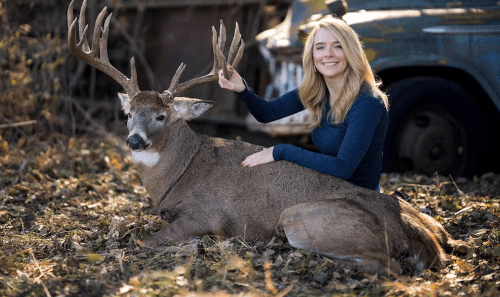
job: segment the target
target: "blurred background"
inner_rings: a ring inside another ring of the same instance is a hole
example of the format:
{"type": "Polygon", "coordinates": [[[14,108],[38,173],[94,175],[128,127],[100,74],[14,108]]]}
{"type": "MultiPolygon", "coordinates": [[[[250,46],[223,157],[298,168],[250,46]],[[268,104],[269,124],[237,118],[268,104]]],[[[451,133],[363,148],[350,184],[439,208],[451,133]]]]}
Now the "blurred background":
{"type": "MultiPolygon", "coordinates": [[[[383,172],[412,172],[470,177],[488,172],[500,172],[500,143],[497,139],[500,126],[500,2],[495,0],[431,1],[360,0],[354,1],[326,0],[88,0],[86,14],[89,37],[93,32],[95,19],[104,6],[113,12],[108,44],[110,62],[125,75],[130,76],[129,59],[135,57],[141,90],[165,91],[181,61],[188,64],[181,81],[207,74],[212,68],[211,27],[219,28],[219,19],[224,20],[230,41],[237,21],[246,44],[244,57],[237,69],[259,95],[268,100],[298,87],[302,77],[301,57],[302,39],[318,21],[341,16],[362,38],[367,57],[390,97],[390,126],[384,151],[383,172]]],[[[122,91],[119,85],[104,74],[74,57],[67,48],[67,11],[70,0],[1,0],[0,9],[0,147],[16,145],[21,138],[31,143],[42,140],[55,142],[73,137],[111,138],[118,135],[124,142],[127,134],[125,120],[116,93],[122,91]]],[[[315,151],[305,124],[309,115],[304,112],[265,126],[257,123],[233,93],[212,84],[189,90],[184,96],[213,100],[216,105],[189,125],[195,130],[208,135],[241,140],[269,146],[286,141],[315,151]]],[[[76,0],[73,15],[78,16],[82,1],[76,0]]]]}

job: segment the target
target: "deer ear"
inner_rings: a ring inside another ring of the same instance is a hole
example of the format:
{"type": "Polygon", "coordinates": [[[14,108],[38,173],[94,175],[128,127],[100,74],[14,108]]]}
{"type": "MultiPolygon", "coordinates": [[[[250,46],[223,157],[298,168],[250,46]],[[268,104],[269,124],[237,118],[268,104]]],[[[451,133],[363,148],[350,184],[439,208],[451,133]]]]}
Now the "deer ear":
{"type": "Polygon", "coordinates": [[[127,114],[130,113],[131,103],[131,101],[128,95],[129,94],[123,93],[118,93],[118,97],[120,98],[122,106],[122,109],[126,115],[127,114]]]}
{"type": "Polygon", "coordinates": [[[190,98],[180,97],[176,97],[173,102],[172,106],[174,110],[173,113],[174,117],[179,119],[190,120],[199,116],[204,112],[214,105],[214,101],[203,100],[190,98]]]}

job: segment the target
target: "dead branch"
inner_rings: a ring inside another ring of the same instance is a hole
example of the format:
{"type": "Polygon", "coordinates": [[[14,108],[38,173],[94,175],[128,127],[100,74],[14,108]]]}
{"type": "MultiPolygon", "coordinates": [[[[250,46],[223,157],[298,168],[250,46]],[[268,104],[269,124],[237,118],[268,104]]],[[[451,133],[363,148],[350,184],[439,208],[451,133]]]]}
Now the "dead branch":
{"type": "Polygon", "coordinates": [[[31,121],[15,122],[17,123],[2,124],[0,125],[0,129],[6,128],[19,127],[24,126],[33,125],[37,123],[37,120],[29,120],[31,121]]]}

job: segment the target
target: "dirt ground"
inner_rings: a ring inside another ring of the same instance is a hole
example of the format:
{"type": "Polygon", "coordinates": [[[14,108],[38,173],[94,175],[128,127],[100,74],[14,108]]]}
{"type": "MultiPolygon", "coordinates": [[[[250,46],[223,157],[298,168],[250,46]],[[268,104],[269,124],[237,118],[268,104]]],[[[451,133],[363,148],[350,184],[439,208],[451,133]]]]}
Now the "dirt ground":
{"type": "Polygon", "coordinates": [[[469,255],[450,255],[446,268],[439,270],[417,271],[412,258],[395,259],[403,264],[401,274],[388,277],[367,274],[349,265],[303,250],[292,248],[288,243],[274,239],[268,242],[245,242],[239,238],[219,238],[207,235],[181,244],[179,253],[157,253],[138,248],[137,241],[160,229],[164,223],[157,217],[150,214],[150,202],[126,148],[112,140],[98,140],[63,138],[58,142],[28,141],[22,138],[14,144],[0,138],[0,296],[325,296],[378,295],[401,296],[498,296],[500,281],[500,231],[499,226],[500,174],[487,174],[470,180],[462,178],[455,180],[443,176],[399,175],[395,174],[383,175],[381,183],[383,192],[390,194],[397,190],[406,193],[414,206],[436,218],[454,238],[468,241],[473,248],[469,255]]]}

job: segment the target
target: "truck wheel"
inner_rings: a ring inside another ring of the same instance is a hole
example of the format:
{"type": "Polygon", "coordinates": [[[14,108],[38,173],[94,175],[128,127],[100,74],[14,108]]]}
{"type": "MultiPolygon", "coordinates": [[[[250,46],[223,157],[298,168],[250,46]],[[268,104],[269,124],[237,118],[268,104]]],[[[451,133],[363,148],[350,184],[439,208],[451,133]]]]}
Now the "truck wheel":
{"type": "Polygon", "coordinates": [[[384,154],[383,171],[403,172],[409,171],[431,175],[438,173],[445,176],[451,175],[455,177],[460,176],[471,177],[474,173],[481,154],[486,148],[482,145],[486,140],[484,121],[474,100],[466,91],[452,81],[437,77],[424,76],[405,79],[392,84],[388,88],[390,107],[389,115],[390,123],[384,148],[384,154]]]}

